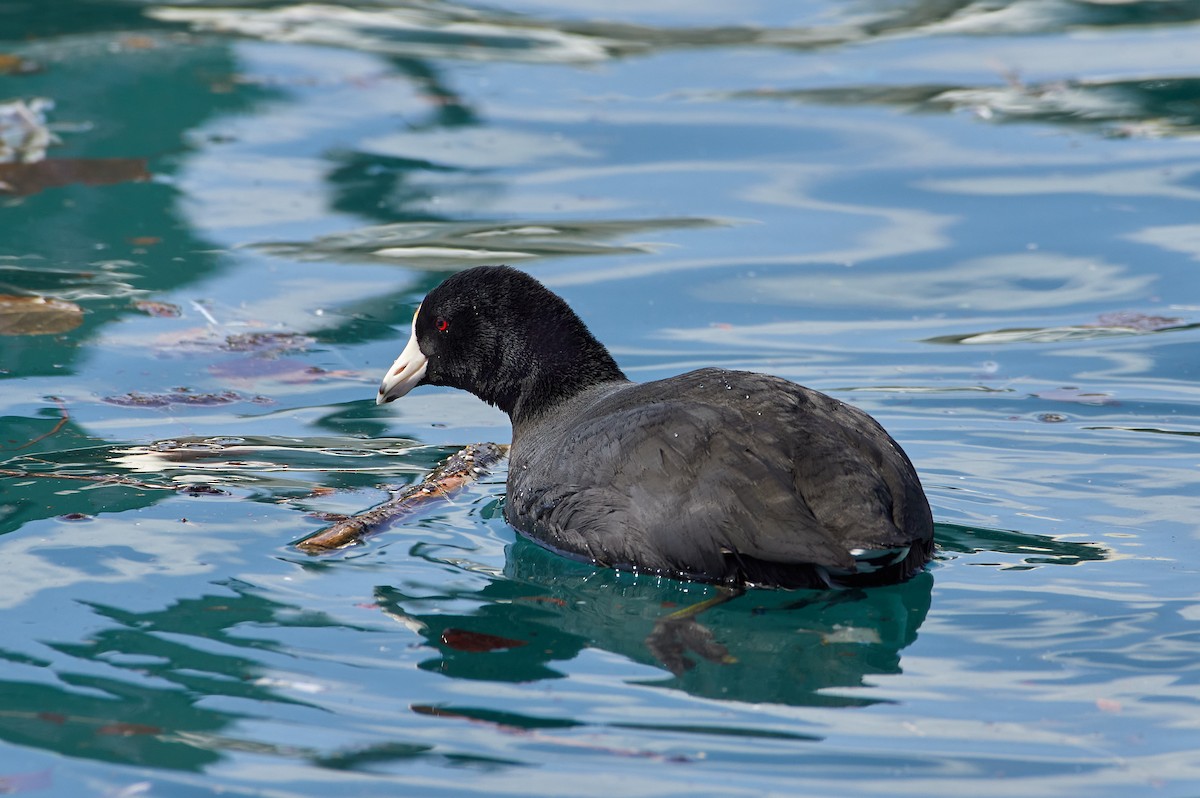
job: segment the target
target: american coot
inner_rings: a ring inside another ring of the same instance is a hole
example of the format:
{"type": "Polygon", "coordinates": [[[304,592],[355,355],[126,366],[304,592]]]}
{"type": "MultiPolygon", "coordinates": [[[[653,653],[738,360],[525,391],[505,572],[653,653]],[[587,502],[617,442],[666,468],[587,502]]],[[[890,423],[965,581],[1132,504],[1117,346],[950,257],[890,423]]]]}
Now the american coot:
{"type": "Polygon", "coordinates": [[[414,314],[411,339],[382,381],[377,402],[397,400],[418,385],[446,385],[466,390],[507,412],[514,427],[504,515],[517,530],[552,550],[599,565],[735,586],[820,587],[880,584],[904,579],[921,569],[932,553],[933,522],[918,476],[904,452],[872,417],[856,408],[778,377],[710,367],[654,382],[632,383],[568,305],[530,276],[505,266],[484,266],[456,273],[430,292],[414,314]]]}

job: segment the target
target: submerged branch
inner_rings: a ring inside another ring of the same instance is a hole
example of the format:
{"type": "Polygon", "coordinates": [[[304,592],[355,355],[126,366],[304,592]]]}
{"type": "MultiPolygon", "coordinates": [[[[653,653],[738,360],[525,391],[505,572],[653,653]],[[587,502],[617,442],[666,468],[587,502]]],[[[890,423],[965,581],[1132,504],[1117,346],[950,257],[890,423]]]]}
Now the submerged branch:
{"type": "Polygon", "coordinates": [[[491,443],[468,445],[444,461],[420,483],[409,486],[389,501],[338,522],[296,543],[297,547],[311,554],[326,552],[355,544],[364,537],[390,524],[401,516],[415,512],[432,499],[446,496],[487,471],[508,454],[508,446],[491,443]]]}
{"type": "Polygon", "coordinates": [[[33,438],[20,446],[15,447],[14,451],[17,451],[28,448],[39,442],[56,434],[70,421],[70,416],[64,401],[56,397],[51,398],[58,407],[60,411],[60,419],[51,430],[38,436],[33,438]]]}

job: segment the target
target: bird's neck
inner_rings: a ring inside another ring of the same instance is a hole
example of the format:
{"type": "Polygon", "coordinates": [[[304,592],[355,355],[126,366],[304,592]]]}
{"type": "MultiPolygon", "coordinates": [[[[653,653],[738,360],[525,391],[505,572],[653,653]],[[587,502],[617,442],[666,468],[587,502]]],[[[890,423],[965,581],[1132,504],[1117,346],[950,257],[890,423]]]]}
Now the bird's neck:
{"type": "Polygon", "coordinates": [[[538,342],[528,348],[519,372],[521,376],[497,395],[494,403],[509,416],[515,428],[543,416],[561,404],[597,385],[628,380],[606,348],[595,339],[581,322],[529,339],[538,342]]]}

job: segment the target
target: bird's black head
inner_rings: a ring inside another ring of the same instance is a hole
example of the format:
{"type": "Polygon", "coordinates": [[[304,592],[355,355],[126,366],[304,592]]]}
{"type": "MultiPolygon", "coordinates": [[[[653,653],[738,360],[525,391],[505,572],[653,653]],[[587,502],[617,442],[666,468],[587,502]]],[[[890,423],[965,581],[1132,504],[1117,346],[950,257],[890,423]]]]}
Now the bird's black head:
{"type": "Polygon", "coordinates": [[[485,266],[466,270],[450,277],[427,295],[414,316],[410,342],[382,380],[377,401],[381,404],[399,398],[418,385],[442,385],[464,389],[505,411],[514,422],[538,415],[556,403],[594,384],[626,379],[613,359],[565,302],[527,274],[505,266],[485,266]]]}

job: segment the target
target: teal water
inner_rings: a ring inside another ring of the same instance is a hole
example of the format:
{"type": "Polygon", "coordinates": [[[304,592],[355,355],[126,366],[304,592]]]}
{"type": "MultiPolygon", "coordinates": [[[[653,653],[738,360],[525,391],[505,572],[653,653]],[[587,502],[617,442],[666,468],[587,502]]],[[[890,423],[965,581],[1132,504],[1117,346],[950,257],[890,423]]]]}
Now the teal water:
{"type": "Polygon", "coordinates": [[[47,98],[52,142],[41,165],[0,168],[0,792],[71,796],[681,795],[1200,796],[1199,374],[1200,4],[1135,2],[858,3],[852,4],[516,2],[487,7],[428,2],[332,7],[259,4],[236,11],[134,2],[0,3],[0,100],[47,98]],[[646,642],[672,611],[713,595],[706,587],[582,567],[517,540],[500,515],[504,469],[359,547],[314,558],[292,544],[327,524],[313,513],[353,513],[374,505],[466,443],[509,440],[505,417],[466,394],[427,387],[383,409],[373,399],[422,295],[454,269],[498,261],[523,267],[565,296],[636,380],[713,364],[780,374],[868,409],[900,440],[922,474],[938,523],[938,560],[908,584],[859,592],[752,592],[699,618],[728,656],[646,642]]]}

